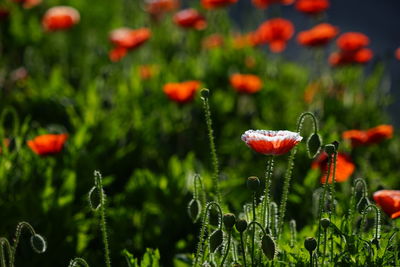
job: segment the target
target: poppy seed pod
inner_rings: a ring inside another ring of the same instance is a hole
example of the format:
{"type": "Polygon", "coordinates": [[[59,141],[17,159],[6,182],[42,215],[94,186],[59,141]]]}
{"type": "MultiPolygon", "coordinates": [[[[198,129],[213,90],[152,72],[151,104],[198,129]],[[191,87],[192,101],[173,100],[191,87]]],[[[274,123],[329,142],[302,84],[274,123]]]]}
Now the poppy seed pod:
{"type": "Polygon", "coordinates": [[[238,232],[242,233],[247,229],[247,225],[248,225],[246,220],[242,219],[240,219],[236,222],[235,226],[238,232]]]}
{"type": "Polygon", "coordinates": [[[322,227],[326,230],[330,225],[330,221],[329,218],[322,218],[320,222],[322,227]]]}
{"type": "Polygon", "coordinates": [[[304,247],[310,252],[314,251],[315,250],[317,246],[317,242],[315,238],[313,237],[307,237],[304,242],[304,247]]]}
{"type": "Polygon", "coordinates": [[[223,222],[226,229],[231,230],[235,224],[236,223],[236,219],[235,215],[231,213],[228,213],[223,215],[223,222]]]}
{"type": "Polygon", "coordinates": [[[248,176],[247,183],[247,188],[250,190],[255,192],[258,191],[258,190],[260,186],[260,181],[258,177],[254,176],[250,176],[249,178],[248,176]]]}

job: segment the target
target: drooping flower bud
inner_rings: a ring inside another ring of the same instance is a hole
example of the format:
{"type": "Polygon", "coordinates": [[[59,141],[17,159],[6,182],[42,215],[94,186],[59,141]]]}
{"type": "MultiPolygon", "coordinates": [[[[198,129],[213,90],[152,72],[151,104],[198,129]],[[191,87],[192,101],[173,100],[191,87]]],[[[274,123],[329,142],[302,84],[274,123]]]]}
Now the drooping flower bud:
{"type": "Polygon", "coordinates": [[[322,144],[322,140],[319,134],[317,133],[315,133],[311,135],[307,141],[307,151],[310,158],[314,158],[319,152],[322,144]]]}
{"type": "Polygon", "coordinates": [[[193,199],[189,202],[188,207],[188,214],[191,219],[193,222],[194,223],[199,219],[201,212],[201,205],[198,199],[193,199]]]}
{"type": "Polygon", "coordinates": [[[209,89],[205,88],[204,88],[200,91],[201,97],[203,100],[208,99],[209,95],[209,89]]]}
{"type": "Polygon", "coordinates": [[[275,242],[270,235],[264,235],[262,239],[262,248],[263,252],[265,255],[269,260],[273,260],[276,254],[276,246],[275,242]]]}
{"type": "Polygon", "coordinates": [[[210,251],[213,253],[222,245],[223,241],[223,234],[222,230],[218,229],[217,228],[210,236],[210,251]]]}

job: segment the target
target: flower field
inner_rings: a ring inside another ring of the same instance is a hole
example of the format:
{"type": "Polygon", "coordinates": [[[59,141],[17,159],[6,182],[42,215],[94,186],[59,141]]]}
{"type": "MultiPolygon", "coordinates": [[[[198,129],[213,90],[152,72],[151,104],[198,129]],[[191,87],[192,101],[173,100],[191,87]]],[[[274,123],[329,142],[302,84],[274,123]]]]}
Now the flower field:
{"type": "Polygon", "coordinates": [[[142,266],[400,266],[400,168],[400,138],[387,107],[397,100],[390,93],[388,65],[400,65],[400,49],[393,48],[389,60],[378,54],[370,47],[376,40],[360,31],[345,31],[330,22],[326,13],[336,2],[325,0],[125,0],[118,1],[2,0],[0,6],[0,267],[27,266],[49,267],[60,266],[142,266]],[[252,4],[245,23],[240,28],[231,10],[246,1],[252,4]],[[292,9],[301,15],[309,27],[300,29],[281,9],[292,9]],[[294,47],[304,61],[291,61],[286,55],[289,46],[294,47]]]}

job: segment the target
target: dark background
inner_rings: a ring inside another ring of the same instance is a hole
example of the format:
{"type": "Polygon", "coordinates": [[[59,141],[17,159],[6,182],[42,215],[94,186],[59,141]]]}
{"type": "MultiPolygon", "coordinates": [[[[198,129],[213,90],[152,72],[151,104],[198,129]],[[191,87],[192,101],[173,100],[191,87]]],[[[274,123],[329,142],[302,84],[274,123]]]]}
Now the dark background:
{"type": "MultiPolygon", "coordinates": [[[[399,13],[400,9],[400,1],[396,0],[332,0],[330,7],[321,21],[325,21],[339,27],[341,32],[355,31],[363,33],[370,37],[371,41],[369,46],[374,52],[374,59],[366,68],[366,72],[374,62],[383,60],[388,70],[386,70],[382,90],[389,90],[393,98],[389,110],[391,117],[392,123],[400,128],[400,106],[399,102],[400,98],[400,93],[398,89],[400,86],[400,61],[394,60],[394,52],[396,48],[400,47],[400,17],[399,13]]],[[[239,0],[238,3],[230,7],[231,16],[233,17],[237,28],[243,31],[250,31],[256,29],[258,25],[269,17],[281,16],[292,21],[296,28],[296,33],[309,28],[315,24],[315,18],[305,15],[297,11],[293,5],[288,6],[274,5],[265,10],[258,10],[251,4],[251,0],[239,0]]],[[[304,48],[300,48],[293,37],[288,46],[287,50],[283,52],[283,56],[292,60],[304,60],[305,55],[304,48]]],[[[333,43],[328,50],[334,50],[335,47],[333,43]]]]}

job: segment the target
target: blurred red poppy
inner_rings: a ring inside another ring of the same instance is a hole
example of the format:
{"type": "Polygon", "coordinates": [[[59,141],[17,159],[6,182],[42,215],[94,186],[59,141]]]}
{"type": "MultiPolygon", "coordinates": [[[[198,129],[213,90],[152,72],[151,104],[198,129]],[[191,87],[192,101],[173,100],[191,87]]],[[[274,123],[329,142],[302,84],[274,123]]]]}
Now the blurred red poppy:
{"type": "Polygon", "coordinates": [[[170,99],[181,104],[186,103],[192,100],[193,100],[194,96],[196,92],[200,87],[201,82],[197,81],[193,80],[194,81],[189,81],[178,83],[168,83],[164,85],[163,90],[164,92],[168,97],[170,99]]]}
{"type": "Polygon", "coordinates": [[[302,138],[299,133],[288,131],[255,130],[254,130],[247,130],[241,137],[242,141],[244,141],[248,147],[257,152],[266,155],[280,155],[284,154],[288,152],[302,140],[302,138]]]}
{"type": "Polygon", "coordinates": [[[179,1],[177,0],[146,0],[145,3],[145,8],[148,13],[152,15],[157,16],[161,15],[164,13],[169,12],[178,8],[179,6],[179,1]]]}
{"type": "Polygon", "coordinates": [[[381,207],[383,211],[393,219],[400,217],[400,190],[382,190],[375,192],[373,195],[374,200],[377,204],[377,205],[381,207]]]}
{"type": "MultiPolygon", "coordinates": [[[[348,180],[355,170],[355,166],[351,160],[349,156],[343,153],[338,153],[337,157],[336,166],[335,178],[335,182],[344,182],[348,180]]],[[[314,169],[319,168],[322,174],[320,180],[321,184],[326,182],[326,178],[329,162],[328,154],[326,152],[322,152],[313,162],[311,168],[314,169]]],[[[330,175],[328,183],[332,183],[333,172],[334,168],[334,164],[332,162],[331,168],[330,175]]]]}
{"type": "Polygon", "coordinates": [[[242,93],[252,94],[257,92],[261,90],[262,86],[262,82],[260,78],[258,76],[250,74],[241,74],[237,73],[230,76],[230,83],[231,85],[237,92],[242,93]]]}
{"type": "Polygon", "coordinates": [[[337,66],[355,63],[362,64],[368,63],[372,58],[373,57],[373,53],[371,49],[366,48],[362,48],[362,49],[352,52],[341,51],[332,53],[329,58],[329,63],[333,66],[337,66]]]}
{"type": "Polygon", "coordinates": [[[394,130],[392,125],[379,125],[379,126],[369,129],[365,131],[359,130],[350,130],[343,132],[342,137],[343,139],[350,140],[353,147],[360,146],[368,145],[378,143],[384,140],[389,139],[393,137],[393,132],[394,130]]]}
{"type": "Polygon", "coordinates": [[[9,16],[10,13],[8,9],[3,7],[0,7],[0,20],[6,20],[9,16]]]}
{"type": "Polygon", "coordinates": [[[53,31],[64,30],[68,29],[77,24],[80,20],[80,15],[78,11],[74,8],[66,6],[57,6],[51,8],[47,10],[42,20],[42,24],[43,28],[47,31],[53,31]]]}
{"type": "Polygon", "coordinates": [[[173,19],[174,23],[184,28],[192,28],[198,30],[202,30],[206,28],[207,27],[207,23],[205,17],[200,14],[197,10],[189,8],[190,9],[185,9],[180,11],[174,15],[173,19]]]}
{"type": "Polygon", "coordinates": [[[201,0],[202,6],[207,9],[213,9],[223,7],[236,3],[239,0],[201,0]]]}
{"type": "Polygon", "coordinates": [[[32,151],[38,155],[45,156],[60,153],[64,146],[64,144],[68,138],[68,134],[44,134],[46,135],[42,135],[38,136],[31,140],[27,141],[27,145],[31,148],[32,151]]]}
{"type": "Polygon", "coordinates": [[[250,47],[255,46],[261,44],[261,39],[260,41],[259,35],[257,31],[253,31],[255,32],[250,32],[244,35],[238,34],[235,35],[233,41],[233,47],[239,49],[246,47],[250,47]]]}
{"type": "Polygon", "coordinates": [[[291,5],[292,4],[296,1],[294,0],[252,0],[253,6],[254,4],[257,8],[264,9],[268,7],[273,4],[291,5]]]}
{"type": "Polygon", "coordinates": [[[110,32],[109,37],[110,41],[117,47],[122,47],[128,49],[133,49],[138,47],[150,39],[151,35],[151,31],[147,28],[132,29],[123,27],[124,28],[119,28],[114,30],[110,32]]]}
{"type": "Polygon", "coordinates": [[[288,20],[281,18],[275,18],[267,21],[261,24],[257,31],[258,37],[260,42],[269,44],[271,52],[277,53],[282,52],[286,48],[286,44],[289,39],[293,36],[294,32],[294,27],[292,23],[288,20]]]}
{"type": "Polygon", "coordinates": [[[345,51],[353,52],[361,49],[368,45],[370,41],[368,37],[364,34],[356,32],[346,32],[348,33],[344,33],[338,38],[336,43],[340,50],[345,51]]]}
{"type": "Polygon", "coordinates": [[[301,12],[306,14],[313,15],[326,11],[329,7],[330,4],[328,0],[297,0],[297,1],[295,5],[296,9],[301,12]]]}
{"type": "Polygon", "coordinates": [[[42,3],[42,0],[13,0],[13,2],[20,3],[24,8],[29,9],[34,7],[42,3]]]}
{"type": "Polygon", "coordinates": [[[400,47],[396,49],[395,52],[395,58],[398,60],[400,60],[400,47]]]}
{"type": "Polygon", "coordinates": [[[109,57],[111,61],[116,62],[120,61],[123,57],[125,57],[128,51],[126,48],[117,46],[118,47],[113,48],[109,53],[109,57]]]}
{"type": "Polygon", "coordinates": [[[152,77],[156,75],[158,69],[157,65],[142,65],[140,66],[139,67],[139,74],[141,79],[144,80],[148,80],[152,78],[152,77]]]}
{"type": "Polygon", "coordinates": [[[202,42],[202,47],[205,49],[212,49],[217,48],[223,46],[224,42],[223,36],[222,36],[219,34],[213,34],[209,36],[205,37],[202,42]]]}
{"type": "Polygon", "coordinates": [[[111,42],[115,47],[110,51],[109,56],[110,60],[114,62],[121,60],[127,53],[130,50],[137,48],[150,39],[151,35],[151,31],[147,28],[133,29],[122,27],[124,28],[119,28],[114,30],[110,32],[109,37],[111,42]]]}
{"type": "Polygon", "coordinates": [[[336,37],[339,31],[337,27],[335,27],[330,24],[326,23],[322,23],[315,26],[309,30],[300,32],[297,36],[297,40],[301,45],[313,47],[316,46],[321,46],[325,45],[334,38],[336,37]]]}

